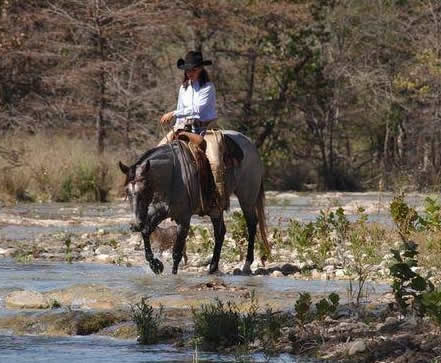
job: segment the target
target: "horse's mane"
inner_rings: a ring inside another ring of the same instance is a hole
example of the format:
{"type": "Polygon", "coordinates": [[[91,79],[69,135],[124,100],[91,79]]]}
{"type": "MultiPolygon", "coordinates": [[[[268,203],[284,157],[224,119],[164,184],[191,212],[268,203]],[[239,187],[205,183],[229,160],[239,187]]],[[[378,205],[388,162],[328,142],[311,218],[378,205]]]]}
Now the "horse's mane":
{"type": "Polygon", "coordinates": [[[153,148],[144,152],[132,166],[136,168],[137,166],[141,164],[146,160],[150,158],[159,151],[164,151],[169,148],[169,145],[167,144],[163,145],[161,145],[153,148]]]}

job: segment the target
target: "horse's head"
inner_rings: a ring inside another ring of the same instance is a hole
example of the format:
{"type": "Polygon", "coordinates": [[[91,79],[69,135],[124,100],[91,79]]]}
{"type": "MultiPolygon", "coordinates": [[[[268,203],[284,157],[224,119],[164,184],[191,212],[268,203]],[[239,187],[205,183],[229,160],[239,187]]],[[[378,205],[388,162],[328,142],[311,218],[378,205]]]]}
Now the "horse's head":
{"type": "Polygon", "coordinates": [[[134,217],[134,221],[131,225],[131,230],[139,232],[144,229],[147,215],[148,207],[152,200],[153,192],[149,181],[148,172],[150,168],[150,164],[149,160],[147,160],[138,165],[127,166],[120,162],[119,163],[120,170],[126,175],[125,188],[126,194],[131,206],[134,217]]]}

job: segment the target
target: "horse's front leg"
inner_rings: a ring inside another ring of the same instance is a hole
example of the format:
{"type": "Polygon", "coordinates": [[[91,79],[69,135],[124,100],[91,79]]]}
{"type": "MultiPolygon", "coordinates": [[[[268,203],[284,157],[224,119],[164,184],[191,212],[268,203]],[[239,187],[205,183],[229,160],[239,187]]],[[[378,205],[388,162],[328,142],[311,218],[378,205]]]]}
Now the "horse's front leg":
{"type": "Polygon", "coordinates": [[[154,273],[159,274],[163,272],[164,268],[162,263],[159,259],[155,258],[153,252],[151,248],[150,239],[151,234],[155,229],[167,216],[167,209],[162,206],[154,205],[149,207],[148,213],[146,218],[146,222],[141,232],[143,238],[145,254],[145,257],[151,268],[154,273]]]}
{"type": "Polygon", "coordinates": [[[188,222],[182,223],[178,223],[177,226],[177,238],[174,245],[173,250],[173,265],[172,272],[173,274],[177,274],[179,264],[182,258],[187,236],[189,231],[190,225],[189,220],[188,222]]]}
{"type": "Polygon", "coordinates": [[[164,267],[162,263],[159,259],[155,258],[153,252],[151,248],[150,239],[150,235],[153,230],[154,229],[146,228],[141,232],[143,239],[144,243],[145,257],[150,267],[154,273],[159,274],[163,272],[164,267]]]}
{"type": "Polygon", "coordinates": [[[221,214],[220,217],[210,217],[213,225],[215,240],[215,244],[212,258],[209,269],[209,273],[211,274],[217,271],[219,263],[221,252],[222,247],[226,230],[224,222],[223,214],[221,214]]]}

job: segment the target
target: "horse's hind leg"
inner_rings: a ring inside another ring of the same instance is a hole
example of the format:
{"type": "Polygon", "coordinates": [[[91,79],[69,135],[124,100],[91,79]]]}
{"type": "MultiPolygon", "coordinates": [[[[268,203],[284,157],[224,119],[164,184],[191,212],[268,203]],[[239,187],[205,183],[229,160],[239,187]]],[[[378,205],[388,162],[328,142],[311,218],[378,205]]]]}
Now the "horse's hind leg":
{"type": "Polygon", "coordinates": [[[254,260],[254,249],[255,239],[257,227],[257,220],[258,222],[257,214],[255,208],[248,208],[242,207],[247,226],[248,234],[248,243],[246,259],[242,272],[246,274],[251,274],[251,266],[254,260]]]}
{"type": "Polygon", "coordinates": [[[219,217],[211,217],[211,219],[213,226],[215,239],[215,243],[214,250],[212,258],[209,269],[209,273],[211,274],[217,271],[219,263],[221,251],[226,231],[223,215],[222,213],[219,217]]]}
{"type": "MultiPolygon", "coordinates": [[[[185,223],[179,224],[177,226],[177,238],[173,248],[173,254],[172,252],[173,260],[173,265],[172,272],[173,274],[177,274],[179,264],[183,256],[187,236],[189,231],[189,226],[190,228],[189,222],[185,223]]],[[[186,254],[185,256],[185,264],[186,262],[186,254]]]]}

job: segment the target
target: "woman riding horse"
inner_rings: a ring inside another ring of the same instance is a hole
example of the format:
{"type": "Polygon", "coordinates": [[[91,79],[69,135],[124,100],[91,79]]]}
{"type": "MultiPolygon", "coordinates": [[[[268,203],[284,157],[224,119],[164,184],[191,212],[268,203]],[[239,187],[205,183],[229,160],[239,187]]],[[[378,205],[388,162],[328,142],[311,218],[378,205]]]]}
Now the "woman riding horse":
{"type": "MultiPolygon", "coordinates": [[[[184,78],[181,86],[179,90],[177,109],[163,115],[160,120],[160,124],[167,124],[171,122],[173,118],[177,118],[174,127],[174,132],[182,130],[202,135],[204,134],[208,127],[213,128],[217,117],[216,108],[216,93],[214,84],[209,79],[208,74],[204,67],[213,63],[209,60],[203,60],[202,52],[191,51],[186,54],[185,59],[180,58],[177,62],[177,68],[184,71],[184,78]]],[[[166,138],[170,141],[173,131],[166,138]]]]}

